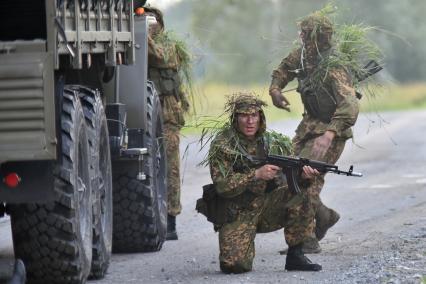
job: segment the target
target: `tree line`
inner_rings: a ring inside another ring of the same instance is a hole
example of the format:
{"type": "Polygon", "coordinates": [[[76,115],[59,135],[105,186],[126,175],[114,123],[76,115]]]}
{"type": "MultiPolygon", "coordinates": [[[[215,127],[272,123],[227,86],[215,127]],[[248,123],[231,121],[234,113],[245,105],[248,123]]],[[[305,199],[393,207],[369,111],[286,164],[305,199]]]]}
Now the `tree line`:
{"type": "MultiPolygon", "coordinates": [[[[189,43],[195,59],[194,65],[197,76],[207,80],[232,84],[253,83],[264,83],[268,81],[271,72],[285,55],[293,48],[298,36],[297,20],[322,7],[329,2],[322,0],[311,1],[302,0],[183,0],[168,8],[165,12],[166,25],[189,43]]],[[[393,0],[359,0],[355,1],[341,0],[333,2],[337,9],[335,20],[336,24],[362,23],[376,28],[369,36],[381,47],[385,56],[385,67],[389,74],[399,82],[424,81],[426,77],[426,22],[425,18],[426,8],[426,0],[409,0],[405,1],[393,0]]]]}

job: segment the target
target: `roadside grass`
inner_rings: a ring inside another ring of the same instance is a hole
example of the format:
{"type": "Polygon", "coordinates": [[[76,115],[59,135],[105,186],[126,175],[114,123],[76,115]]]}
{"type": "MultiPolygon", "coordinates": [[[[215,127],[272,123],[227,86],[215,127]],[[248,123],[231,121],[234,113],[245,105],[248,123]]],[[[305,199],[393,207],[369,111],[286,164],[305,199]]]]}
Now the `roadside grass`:
{"type": "MultiPolygon", "coordinates": [[[[193,109],[186,119],[187,123],[183,130],[183,134],[193,134],[201,132],[200,122],[204,121],[208,118],[212,125],[212,120],[219,119],[220,115],[223,114],[223,109],[227,96],[239,91],[249,91],[254,92],[261,98],[269,104],[264,108],[266,117],[268,122],[291,118],[300,118],[303,111],[303,106],[301,102],[299,94],[295,91],[286,92],[285,94],[290,103],[291,113],[274,107],[268,93],[268,86],[258,85],[241,86],[210,83],[209,84],[199,85],[196,88],[196,95],[194,96],[193,109]]],[[[387,86],[372,90],[374,97],[369,96],[365,92],[361,101],[361,112],[368,112],[391,111],[426,108],[426,83],[387,86]]],[[[295,84],[287,87],[286,89],[293,89],[296,85],[295,84]]],[[[201,125],[205,126],[205,122],[201,125]]]]}
{"type": "Polygon", "coordinates": [[[424,284],[426,284],[426,276],[423,276],[422,281],[421,283],[424,284]]]}
{"type": "Polygon", "coordinates": [[[361,100],[361,111],[365,112],[378,111],[383,111],[404,110],[426,108],[426,83],[416,83],[418,84],[401,85],[397,85],[393,86],[383,87],[377,90],[377,94],[374,98],[370,98],[366,97],[361,100]]]}

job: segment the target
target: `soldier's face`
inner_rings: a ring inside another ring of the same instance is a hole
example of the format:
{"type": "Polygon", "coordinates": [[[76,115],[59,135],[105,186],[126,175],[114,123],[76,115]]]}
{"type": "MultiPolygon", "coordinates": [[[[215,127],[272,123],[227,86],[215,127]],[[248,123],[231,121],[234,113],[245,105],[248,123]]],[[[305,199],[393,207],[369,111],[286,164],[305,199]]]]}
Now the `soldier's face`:
{"type": "Polygon", "coordinates": [[[306,29],[301,29],[299,32],[299,39],[302,44],[306,44],[307,40],[308,42],[308,36],[309,38],[310,31],[306,29]]]}
{"type": "Polygon", "coordinates": [[[159,34],[161,30],[161,26],[157,23],[153,24],[152,23],[149,27],[149,34],[152,36],[158,35],[159,34]]]}
{"type": "Polygon", "coordinates": [[[238,120],[238,130],[249,139],[254,138],[259,128],[260,120],[260,116],[259,112],[256,112],[252,114],[239,113],[237,118],[238,120]]]}
{"type": "MultiPolygon", "coordinates": [[[[157,23],[151,23],[149,26],[149,34],[152,36],[158,35],[160,32],[162,27],[161,26],[157,20],[157,23]]],[[[147,15],[150,16],[157,18],[155,17],[157,16],[153,13],[148,12],[147,15]]]]}

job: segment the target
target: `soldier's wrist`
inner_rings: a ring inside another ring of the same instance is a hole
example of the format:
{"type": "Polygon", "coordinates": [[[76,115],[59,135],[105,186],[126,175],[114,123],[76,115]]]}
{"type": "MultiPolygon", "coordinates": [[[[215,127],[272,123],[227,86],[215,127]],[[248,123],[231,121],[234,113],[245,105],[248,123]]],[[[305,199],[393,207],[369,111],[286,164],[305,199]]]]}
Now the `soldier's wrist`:
{"type": "Polygon", "coordinates": [[[281,92],[281,89],[279,87],[275,86],[271,86],[269,89],[269,95],[272,95],[274,92],[275,91],[281,92]]]}
{"type": "Polygon", "coordinates": [[[259,179],[259,169],[255,169],[254,172],[254,179],[255,181],[259,179]]]}
{"type": "Polygon", "coordinates": [[[331,129],[325,131],[327,132],[324,133],[328,139],[333,140],[336,135],[336,131],[334,130],[329,130],[331,129]]]}

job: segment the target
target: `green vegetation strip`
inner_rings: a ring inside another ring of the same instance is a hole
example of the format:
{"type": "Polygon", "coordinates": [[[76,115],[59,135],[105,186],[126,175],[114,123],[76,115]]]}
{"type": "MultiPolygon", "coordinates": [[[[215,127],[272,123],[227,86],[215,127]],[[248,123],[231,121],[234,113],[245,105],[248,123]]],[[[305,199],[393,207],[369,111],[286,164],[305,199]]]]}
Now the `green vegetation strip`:
{"type": "MultiPolygon", "coordinates": [[[[287,112],[278,108],[274,107],[268,94],[268,86],[264,85],[245,86],[236,86],[208,83],[210,84],[200,85],[196,86],[197,90],[197,96],[192,98],[197,113],[190,113],[186,118],[187,123],[183,130],[183,134],[190,134],[201,133],[200,122],[206,119],[213,120],[217,119],[223,114],[226,97],[238,91],[252,91],[259,95],[261,99],[265,100],[269,105],[264,108],[266,117],[268,122],[283,120],[291,118],[301,118],[303,110],[299,94],[295,91],[286,92],[285,95],[290,102],[291,112],[287,112]]],[[[378,87],[368,92],[375,92],[374,97],[368,96],[364,96],[361,100],[361,112],[375,112],[405,110],[426,108],[426,84],[422,83],[416,84],[398,85],[378,87]]],[[[286,87],[286,89],[293,89],[295,85],[286,87]]]]}

